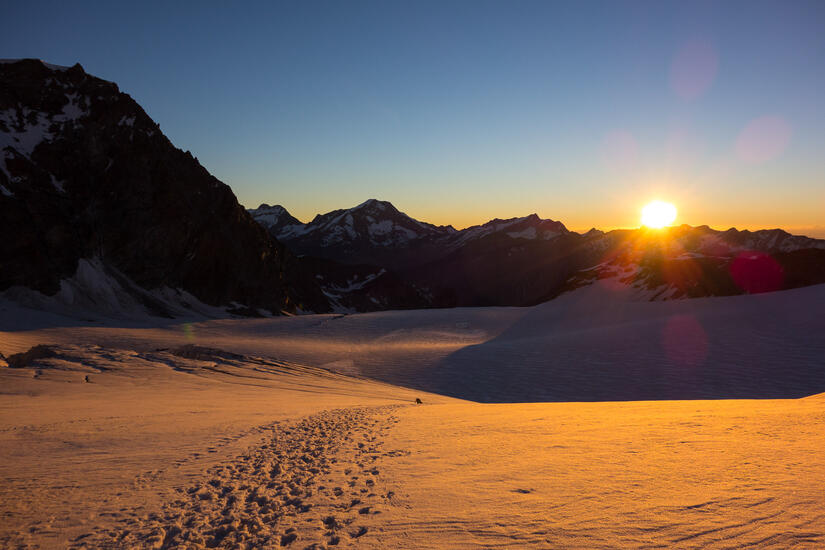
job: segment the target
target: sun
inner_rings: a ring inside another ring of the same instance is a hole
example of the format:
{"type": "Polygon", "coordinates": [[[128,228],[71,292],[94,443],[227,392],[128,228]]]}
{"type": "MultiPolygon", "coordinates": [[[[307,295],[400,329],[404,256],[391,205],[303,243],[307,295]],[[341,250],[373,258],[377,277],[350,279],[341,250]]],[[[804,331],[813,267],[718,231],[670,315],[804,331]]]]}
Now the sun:
{"type": "Polygon", "coordinates": [[[671,203],[655,200],[643,206],[641,220],[642,225],[651,228],[662,228],[670,225],[675,221],[677,213],[676,207],[671,203]]]}

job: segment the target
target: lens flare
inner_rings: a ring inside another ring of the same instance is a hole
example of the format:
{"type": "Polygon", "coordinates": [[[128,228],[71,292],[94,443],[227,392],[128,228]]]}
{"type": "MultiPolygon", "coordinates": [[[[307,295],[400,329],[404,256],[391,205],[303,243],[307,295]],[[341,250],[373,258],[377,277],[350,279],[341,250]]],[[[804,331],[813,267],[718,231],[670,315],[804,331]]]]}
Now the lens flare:
{"type": "Polygon", "coordinates": [[[739,158],[747,163],[756,164],[761,163],[778,156],[786,149],[791,138],[792,130],[790,125],[784,118],[777,116],[766,116],[751,121],[741,132],[736,142],[736,153],[739,158]]]}
{"type": "Polygon", "coordinates": [[[641,221],[642,225],[651,228],[660,228],[671,225],[675,221],[677,213],[676,207],[673,204],[656,200],[649,203],[643,207],[641,221]]]}
{"type": "Polygon", "coordinates": [[[677,54],[671,66],[670,81],[671,87],[678,96],[685,100],[692,101],[703,95],[711,86],[719,68],[719,59],[714,47],[710,42],[700,39],[695,39],[684,45],[677,54]]]}

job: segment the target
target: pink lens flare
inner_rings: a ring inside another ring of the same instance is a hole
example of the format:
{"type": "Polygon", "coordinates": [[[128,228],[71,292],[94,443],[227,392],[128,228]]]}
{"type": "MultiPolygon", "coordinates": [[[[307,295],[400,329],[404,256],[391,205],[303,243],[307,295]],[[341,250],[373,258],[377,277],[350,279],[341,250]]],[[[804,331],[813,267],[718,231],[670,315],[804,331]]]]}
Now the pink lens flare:
{"type": "Polygon", "coordinates": [[[603,158],[610,169],[622,171],[632,169],[636,164],[638,153],[638,144],[634,137],[630,132],[623,130],[617,130],[608,133],[605,137],[603,143],[603,158]]]}
{"type": "Polygon", "coordinates": [[[706,332],[699,322],[692,315],[674,315],[668,319],[662,333],[662,346],[669,360],[678,365],[688,367],[697,367],[704,363],[708,355],[709,344],[706,332]]]}
{"type": "Polygon", "coordinates": [[[766,253],[757,251],[741,252],[733,261],[730,266],[730,273],[736,285],[746,292],[752,294],[776,291],[782,288],[784,277],[782,266],[774,259],[766,253]]]}
{"type": "Polygon", "coordinates": [[[678,51],[672,62],[670,72],[670,86],[679,97],[685,100],[693,100],[703,95],[710,87],[717,73],[719,65],[719,58],[713,46],[709,41],[697,39],[688,42],[678,51]]]}
{"type": "Polygon", "coordinates": [[[789,123],[783,118],[779,116],[764,116],[753,120],[740,132],[736,142],[736,154],[739,159],[746,162],[755,164],[764,162],[781,154],[786,148],[790,140],[792,131],[789,123]]]}

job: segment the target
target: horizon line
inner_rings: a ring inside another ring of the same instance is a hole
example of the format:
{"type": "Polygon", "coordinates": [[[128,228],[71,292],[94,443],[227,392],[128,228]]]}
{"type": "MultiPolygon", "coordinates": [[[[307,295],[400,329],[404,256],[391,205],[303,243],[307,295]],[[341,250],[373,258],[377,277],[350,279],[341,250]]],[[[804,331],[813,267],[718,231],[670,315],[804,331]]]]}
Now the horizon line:
{"type": "MultiPolygon", "coordinates": [[[[303,225],[309,224],[316,216],[325,214],[337,210],[351,210],[371,201],[384,202],[389,203],[400,212],[417,221],[430,224],[439,227],[451,227],[458,231],[480,226],[498,219],[502,221],[525,218],[535,214],[539,219],[563,223],[569,231],[582,234],[594,229],[607,233],[614,231],[630,231],[644,228],[643,223],[636,226],[625,226],[611,225],[599,227],[595,225],[585,228],[579,226],[574,228],[568,227],[562,219],[544,218],[535,211],[525,215],[506,218],[491,218],[486,221],[467,225],[463,227],[453,223],[445,224],[436,223],[417,218],[408,214],[397,206],[392,201],[374,198],[370,198],[350,207],[338,208],[325,212],[318,212],[308,221],[303,221],[292,213],[288,208],[279,203],[271,204],[263,202],[256,207],[251,208],[238,201],[245,210],[254,210],[265,205],[271,207],[280,206],[291,216],[297,219],[303,225]]],[[[730,230],[755,232],[756,231],[765,231],[780,230],[795,236],[800,236],[814,239],[825,240],[825,225],[819,226],[792,226],[760,227],[748,224],[738,227],[734,224],[724,228],[716,228],[710,223],[692,224],[683,222],[667,226],[662,229],[686,226],[693,228],[706,227],[714,231],[724,232],[730,230]]]]}

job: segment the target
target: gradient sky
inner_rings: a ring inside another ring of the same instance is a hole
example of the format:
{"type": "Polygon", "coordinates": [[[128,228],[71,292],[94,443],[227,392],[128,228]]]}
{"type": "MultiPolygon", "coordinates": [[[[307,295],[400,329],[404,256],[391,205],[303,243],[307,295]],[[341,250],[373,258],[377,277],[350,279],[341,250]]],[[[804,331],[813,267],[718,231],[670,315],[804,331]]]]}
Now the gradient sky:
{"type": "Polygon", "coordinates": [[[680,210],[676,223],[746,228],[784,227],[798,233],[825,236],[825,1],[740,2],[372,2],[196,2],[105,2],[14,2],[6,4],[0,24],[0,57],[35,57],[65,66],[80,62],[88,72],[113,81],[138,101],[177,147],[191,151],[209,171],[231,186],[244,206],[280,203],[305,222],[317,213],[355,205],[370,197],[388,200],[417,219],[460,227],[534,212],[577,229],[638,226],[641,206],[654,197],[674,202],[680,210]]]}

